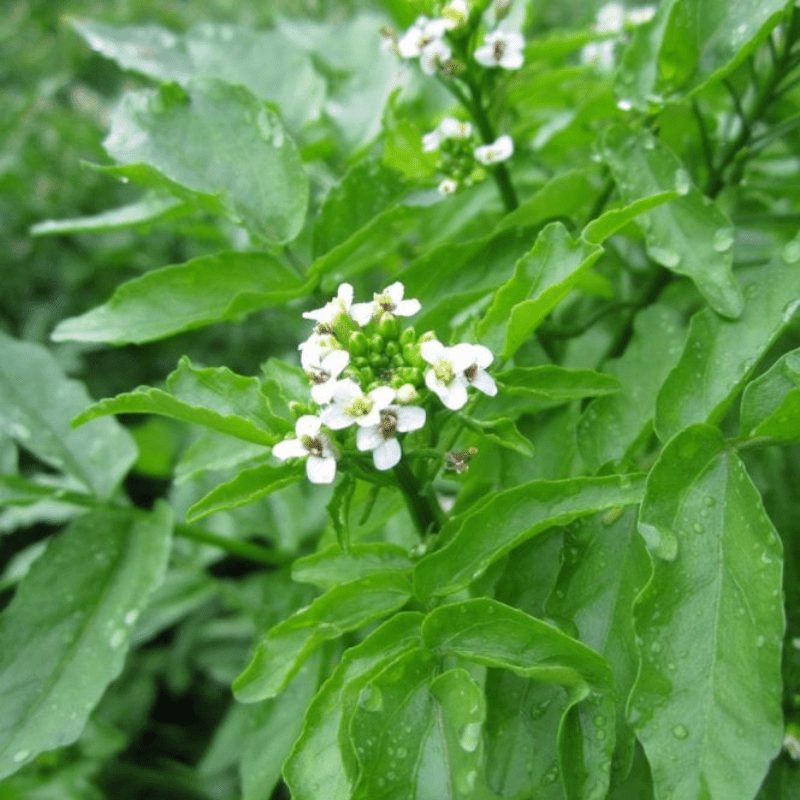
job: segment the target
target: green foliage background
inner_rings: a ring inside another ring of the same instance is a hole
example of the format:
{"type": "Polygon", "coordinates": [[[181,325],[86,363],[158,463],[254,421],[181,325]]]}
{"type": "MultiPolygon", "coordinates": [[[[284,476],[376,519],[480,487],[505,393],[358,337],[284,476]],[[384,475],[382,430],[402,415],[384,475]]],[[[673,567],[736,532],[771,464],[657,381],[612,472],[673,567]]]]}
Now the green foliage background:
{"type": "Polygon", "coordinates": [[[5,103],[0,160],[0,725],[0,798],[335,798],[772,799],[800,797],[798,520],[800,209],[798,186],[800,23],[794,2],[663,0],[652,23],[624,32],[615,75],[579,63],[600,3],[516,1],[511,14],[526,35],[525,68],[482,78],[480,112],[493,130],[513,133],[517,153],[507,165],[516,200],[497,169],[445,201],[436,195],[437,158],[421,150],[420,137],[457,106],[442,84],[409,66],[398,85],[394,57],[379,53],[381,23],[402,30],[435,4],[413,0],[377,2],[68,2],[13,2],[0,9],[0,66],[5,103]],[[268,449],[294,429],[290,403],[308,398],[296,348],[310,330],[300,312],[322,305],[347,280],[363,300],[398,278],[423,307],[413,326],[491,347],[500,394],[474,403],[404,440],[408,472],[371,473],[350,453],[335,487],[308,485],[296,463],[278,464],[268,449]],[[476,452],[464,474],[446,468],[445,452],[476,452]]]}

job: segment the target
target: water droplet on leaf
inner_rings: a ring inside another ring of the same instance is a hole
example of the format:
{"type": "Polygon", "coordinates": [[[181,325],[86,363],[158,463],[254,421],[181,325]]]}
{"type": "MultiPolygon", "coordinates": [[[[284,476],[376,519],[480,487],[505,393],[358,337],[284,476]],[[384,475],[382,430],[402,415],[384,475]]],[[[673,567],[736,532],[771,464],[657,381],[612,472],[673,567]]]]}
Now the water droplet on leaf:
{"type": "Polygon", "coordinates": [[[797,263],[800,259],[800,242],[794,240],[785,245],[782,251],[782,258],[788,263],[797,263]]]}
{"type": "Polygon", "coordinates": [[[721,253],[726,252],[733,246],[734,240],[733,230],[729,228],[720,228],[715,233],[713,241],[713,246],[714,250],[721,253]]]}
{"type": "Polygon", "coordinates": [[[459,738],[459,744],[466,752],[474,752],[477,748],[480,741],[481,733],[481,723],[477,722],[473,722],[465,725],[461,730],[459,738]]]}
{"type": "Polygon", "coordinates": [[[679,724],[673,727],[672,732],[675,737],[680,740],[684,740],[688,737],[689,733],[687,727],[681,724],[679,724]]]}

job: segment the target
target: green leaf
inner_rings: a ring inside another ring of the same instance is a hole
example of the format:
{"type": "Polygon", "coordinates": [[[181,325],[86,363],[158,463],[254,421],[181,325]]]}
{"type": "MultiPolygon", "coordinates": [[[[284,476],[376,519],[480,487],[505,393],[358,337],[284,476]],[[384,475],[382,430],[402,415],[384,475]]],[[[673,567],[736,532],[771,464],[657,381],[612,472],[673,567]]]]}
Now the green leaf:
{"type": "Polygon", "coordinates": [[[295,800],[316,800],[323,796],[328,800],[350,800],[356,765],[356,758],[346,727],[355,708],[360,694],[371,678],[409,650],[419,648],[421,613],[404,612],[395,615],[369,635],[364,641],[348,649],[344,654],[341,661],[312,702],[306,714],[303,730],[284,766],[284,778],[295,800]]]}
{"type": "Polygon", "coordinates": [[[29,233],[34,236],[58,235],[88,232],[102,232],[127,228],[145,224],[167,217],[173,217],[185,211],[187,205],[174,197],[156,192],[148,192],[142,199],[130,204],[94,215],[79,218],[43,221],[32,226],[29,233]]]}
{"type": "Polygon", "coordinates": [[[327,508],[339,545],[343,551],[347,552],[350,547],[350,508],[356,486],[356,481],[352,474],[347,473],[342,476],[336,485],[327,508]]]}
{"type": "Polygon", "coordinates": [[[588,687],[608,688],[611,678],[609,667],[604,658],[582,643],[568,636],[558,629],[519,610],[488,598],[479,598],[440,606],[427,615],[422,627],[422,637],[426,646],[443,655],[456,655],[485,666],[502,668],[541,682],[555,683],[574,690],[582,697],[588,692],[588,687]]]}
{"type": "Polygon", "coordinates": [[[663,103],[665,96],[694,93],[711,83],[722,80],[754,52],[787,6],[785,0],[737,0],[733,2],[704,2],[700,0],[670,0],[660,4],[654,24],[637,27],[631,45],[626,52],[617,77],[618,94],[640,110],[652,110],[652,104],[663,103]]]}
{"type": "Polygon", "coordinates": [[[338,638],[345,632],[355,630],[377,621],[405,605],[411,595],[407,574],[385,573],[366,577],[350,583],[337,585],[310,605],[270,630],[258,646],[250,664],[234,683],[234,691],[240,702],[255,702],[277,695],[300,667],[306,658],[325,641],[338,638]]]}
{"type": "Polygon", "coordinates": [[[325,589],[331,588],[338,584],[345,583],[370,575],[388,572],[407,571],[412,565],[406,549],[387,542],[353,543],[347,552],[343,552],[338,546],[334,545],[314,554],[296,559],[292,565],[292,576],[294,580],[315,585],[325,589]]]}
{"type": "Polygon", "coordinates": [[[453,669],[436,676],[437,658],[422,649],[408,652],[390,665],[369,683],[353,716],[350,729],[361,766],[361,772],[352,796],[354,800],[401,797],[414,797],[420,800],[433,800],[444,797],[473,797],[482,761],[481,729],[485,713],[485,703],[482,691],[465,669],[453,669]]]}
{"type": "Polygon", "coordinates": [[[691,184],[689,173],[675,154],[649,133],[638,134],[618,124],[607,131],[603,141],[604,154],[623,199],[630,203],[642,197],[665,191],[677,191],[681,196],[666,206],[648,211],[639,224],[644,231],[649,257],[673,272],[690,277],[713,309],[724,316],[734,318],[741,314],[743,306],[742,293],[732,273],[732,223],[723,212],[691,184]]]}
{"type": "Polygon", "coordinates": [[[614,512],[585,518],[572,524],[566,531],[561,565],[555,588],[548,600],[546,608],[548,616],[575,627],[576,638],[605,657],[610,664],[617,701],[615,712],[617,745],[615,774],[625,775],[633,760],[634,735],[626,720],[625,699],[629,696],[639,668],[633,619],[633,608],[635,600],[650,578],[652,571],[651,562],[637,528],[635,510],[629,508],[619,516],[614,512]]]}
{"type": "Polygon", "coordinates": [[[44,751],[70,744],[80,736],[88,717],[110,682],[119,675],[127,652],[131,629],[151,592],[163,579],[170,547],[171,515],[166,504],[158,504],[151,515],[97,509],[74,521],[65,532],[53,538],[44,554],[35,562],[0,618],[0,704],[4,710],[0,729],[0,777],[7,776],[44,751]]]}
{"type": "Polygon", "coordinates": [[[636,200],[623,207],[610,209],[589,223],[581,234],[587,242],[594,244],[600,244],[631,221],[642,214],[654,208],[681,196],[679,192],[673,189],[659,192],[636,200]]]}
{"type": "Polygon", "coordinates": [[[611,396],[598,398],[588,405],[578,424],[577,439],[582,458],[590,471],[594,472],[608,462],[623,463],[642,439],[651,433],[657,395],[667,375],[680,356],[685,337],[684,323],[680,314],[668,306],[653,305],[636,314],[631,341],[621,357],[603,363],[603,369],[618,379],[622,387],[621,391],[611,396]]]}
{"type": "MultiPolygon", "coordinates": [[[[800,264],[785,261],[781,253],[768,264],[741,274],[745,287],[746,305],[741,317],[736,321],[723,320],[709,309],[702,310],[692,317],[688,338],[681,358],[666,379],[657,399],[655,425],[658,434],[664,442],[681,429],[695,423],[719,421],[761,357],[793,318],[799,304],[794,298],[800,297],[800,264]]],[[[790,255],[795,252],[787,247],[783,252],[790,255]]]]}
{"type": "Polygon", "coordinates": [[[312,659],[303,666],[284,691],[277,697],[262,703],[245,707],[248,713],[248,725],[242,737],[237,743],[237,749],[241,752],[240,773],[242,785],[242,800],[262,800],[272,794],[280,778],[282,766],[301,731],[304,713],[316,690],[319,682],[319,664],[312,659]]]}
{"type": "Polygon", "coordinates": [[[227,217],[262,238],[279,243],[292,240],[299,232],[304,222],[308,198],[308,180],[296,147],[277,115],[264,103],[242,86],[233,86],[214,79],[190,79],[183,90],[175,84],[167,84],[157,91],[130,92],[124,95],[112,118],[111,129],[104,145],[109,155],[122,165],[110,172],[158,188],[163,188],[227,217]],[[249,166],[245,171],[237,167],[241,162],[249,166]]]}
{"type": "Polygon", "coordinates": [[[446,524],[439,535],[445,543],[441,548],[422,558],[414,569],[414,585],[416,597],[427,598],[436,595],[446,595],[466,587],[492,563],[521,543],[553,526],[565,524],[581,516],[601,510],[626,506],[640,502],[644,485],[644,477],[635,475],[597,478],[578,478],[560,481],[535,481],[496,493],[469,511],[446,524]]]}
{"type": "Polygon", "coordinates": [[[743,394],[740,418],[740,439],[748,439],[766,437],[777,442],[792,442],[800,439],[800,350],[796,349],[784,355],[765,373],[746,387],[743,394]]]}
{"type": "Polygon", "coordinates": [[[572,370],[552,365],[533,367],[516,367],[494,375],[495,379],[502,387],[497,396],[489,402],[484,401],[477,407],[477,415],[484,419],[507,417],[515,419],[521,414],[544,410],[564,403],[589,397],[612,395],[620,390],[620,383],[615,377],[590,370],[572,370]]]}
{"type": "Polygon", "coordinates": [[[46,349],[37,344],[16,341],[0,332],[0,429],[45,463],[72,476],[98,497],[107,498],[113,493],[136,459],[136,449],[129,434],[114,420],[103,420],[79,431],[70,429],[70,420],[91,401],[83,385],[65,377],[59,363],[46,349]]]}
{"type": "Polygon", "coordinates": [[[80,316],[62,320],[51,335],[54,341],[109,342],[120,344],[152,341],[224,320],[235,319],[259,309],[280,305],[309,291],[314,282],[299,278],[296,272],[268,253],[229,252],[195,258],[183,264],[172,265],[146,273],[119,286],[108,302],[80,316]]]}
{"type": "Polygon", "coordinates": [[[750,800],[755,794],[773,757],[777,755],[783,735],[781,676],[781,650],[784,628],[781,543],[761,504],[761,500],[736,453],[725,449],[719,432],[705,425],[690,426],[668,443],[651,473],[640,520],[645,532],[670,530],[677,541],[677,553],[672,561],[656,560],[654,576],[636,606],[636,626],[643,663],[630,701],[631,716],[650,763],[657,797],[723,797],[732,800],[750,800]]]}
{"type": "Polygon", "coordinates": [[[533,248],[517,262],[514,275],[497,291],[487,312],[476,328],[477,339],[504,358],[510,358],[541,322],[567,295],[574,287],[580,276],[603,253],[601,248],[581,240],[573,240],[562,223],[553,223],[544,228],[537,238],[533,248]]]}
{"type": "Polygon", "coordinates": [[[271,101],[279,107],[282,117],[295,128],[319,116],[325,95],[325,81],[317,73],[305,51],[275,30],[259,31],[234,25],[204,24],[180,35],[156,25],[128,26],[113,26],[90,20],[73,21],[73,26],[93,49],[116,62],[124,69],[132,70],[162,82],[174,81],[186,87],[192,78],[204,76],[244,86],[258,98],[271,101]]]}
{"type": "Polygon", "coordinates": [[[133,391],[99,401],[74,418],[73,424],[77,426],[99,417],[123,413],[138,413],[157,414],[204,426],[267,447],[280,440],[285,432],[291,429],[291,423],[274,415],[257,379],[238,375],[225,367],[197,368],[184,355],[175,371],[167,377],[167,391],[149,387],[139,387],[133,391]]]}
{"type": "Polygon", "coordinates": [[[301,465],[294,463],[287,463],[278,465],[266,464],[242,470],[231,480],[218,486],[192,505],[186,512],[186,522],[193,523],[211,514],[252,504],[285,487],[299,482],[305,479],[305,471],[301,465]]]}

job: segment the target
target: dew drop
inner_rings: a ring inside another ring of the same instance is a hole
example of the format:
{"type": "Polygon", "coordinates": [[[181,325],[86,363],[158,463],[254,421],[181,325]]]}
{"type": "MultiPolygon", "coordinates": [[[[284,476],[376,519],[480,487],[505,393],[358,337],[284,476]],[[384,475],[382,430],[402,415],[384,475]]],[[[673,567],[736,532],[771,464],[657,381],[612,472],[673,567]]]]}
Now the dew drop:
{"type": "Polygon", "coordinates": [[[606,719],[604,715],[598,714],[593,719],[594,724],[599,727],[603,727],[606,723],[606,719]]]}
{"type": "Polygon", "coordinates": [[[125,614],[124,621],[126,625],[130,626],[134,624],[138,618],[139,614],[138,610],[133,609],[125,614]]]}
{"type": "Polygon", "coordinates": [[[396,750],[396,755],[398,759],[403,759],[407,757],[408,753],[407,749],[403,747],[398,747],[397,752],[396,750]]]}
{"type": "Polygon", "coordinates": [[[598,741],[602,741],[605,740],[606,736],[606,731],[602,729],[598,729],[595,733],[595,737],[598,741]]]}
{"type": "Polygon", "coordinates": [[[360,698],[360,704],[366,711],[375,712],[380,711],[383,707],[383,699],[382,694],[377,687],[372,686],[367,688],[360,698]]]}
{"type": "Polygon", "coordinates": [[[684,740],[688,737],[689,733],[687,727],[681,724],[677,724],[679,725],[674,726],[672,730],[674,737],[680,740],[684,740]]]}
{"type": "Polygon", "coordinates": [[[24,749],[19,751],[14,754],[13,759],[14,763],[20,763],[29,757],[31,751],[24,749]]]}
{"type": "Polygon", "coordinates": [[[797,263],[800,259],[800,242],[793,240],[785,245],[782,251],[782,258],[788,263],[797,263]]]}
{"type": "Polygon", "coordinates": [[[477,722],[473,722],[465,725],[461,730],[459,738],[459,743],[463,750],[470,752],[474,752],[477,748],[480,741],[481,733],[481,723],[477,722]]]}
{"type": "Polygon", "coordinates": [[[675,177],[675,190],[681,195],[687,195],[691,187],[691,179],[687,170],[683,168],[679,168],[676,172],[675,177]]]}
{"type": "Polygon", "coordinates": [[[110,645],[114,650],[120,647],[125,640],[126,636],[126,632],[122,629],[116,629],[112,634],[109,641],[110,645]]]}
{"type": "Polygon", "coordinates": [[[633,102],[627,99],[621,99],[617,102],[617,106],[620,110],[627,111],[631,110],[633,107],[633,102]]]}
{"type": "Polygon", "coordinates": [[[697,522],[693,524],[693,531],[696,533],[700,534],[705,532],[705,528],[701,523],[697,522]]]}
{"type": "Polygon", "coordinates": [[[680,262],[680,255],[675,251],[670,249],[657,246],[649,247],[649,255],[657,262],[668,268],[673,268],[678,266],[680,262]]]}

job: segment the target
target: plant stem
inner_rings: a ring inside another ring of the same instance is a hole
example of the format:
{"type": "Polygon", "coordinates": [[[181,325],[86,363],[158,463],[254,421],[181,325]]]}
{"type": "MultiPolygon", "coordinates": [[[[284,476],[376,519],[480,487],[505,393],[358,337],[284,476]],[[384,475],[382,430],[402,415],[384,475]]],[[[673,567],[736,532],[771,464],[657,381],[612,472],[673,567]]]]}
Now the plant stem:
{"type": "Polygon", "coordinates": [[[435,502],[423,494],[421,485],[405,461],[401,460],[393,469],[393,471],[409,512],[421,536],[425,536],[431,533],[438,533],[442,523],[442,514],[435,502]]]}

